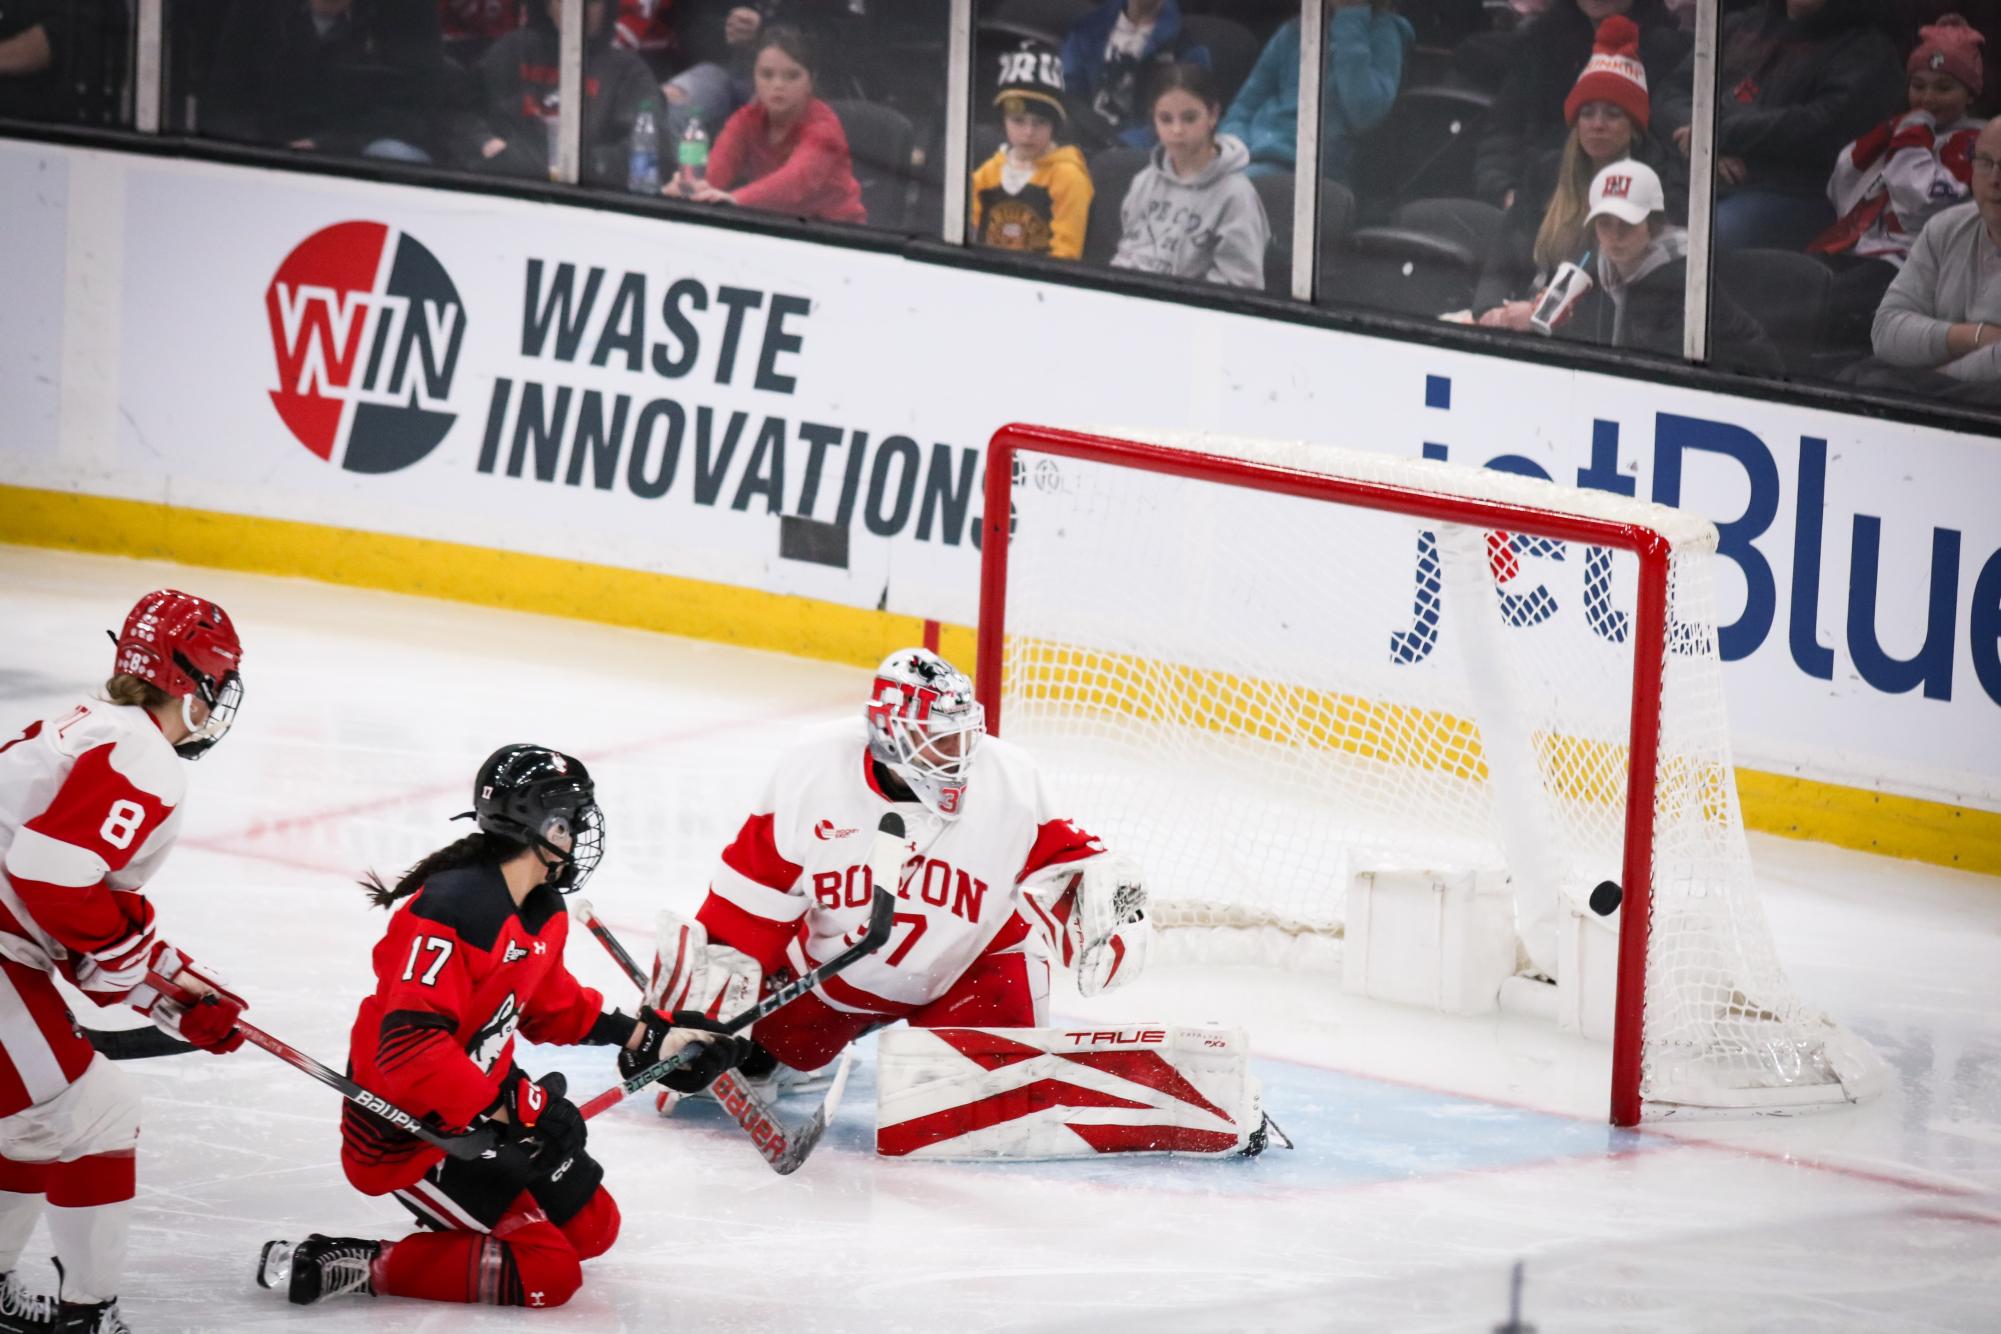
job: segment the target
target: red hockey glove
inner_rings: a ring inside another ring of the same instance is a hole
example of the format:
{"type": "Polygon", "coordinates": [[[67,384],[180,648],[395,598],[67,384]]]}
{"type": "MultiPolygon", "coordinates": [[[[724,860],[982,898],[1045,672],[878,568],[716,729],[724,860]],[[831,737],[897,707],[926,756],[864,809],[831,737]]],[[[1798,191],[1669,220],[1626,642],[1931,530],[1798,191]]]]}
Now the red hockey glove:
{"type": "Polygon", "coordinates": [[[77,986],[102,1004],[121,999],[142,983],[159,947],[154,925],[155,909],[142,894],[114,891],[115,901],[126,917],[130,928],[121,936],[97,948],[72,954],[70,973],[77,986]]]}
{"type": "Polygon", "coordinates": [[[163,941],[157,948],[151,967],[164,978],[191,989],[208,988],[208,995],[187,1006],[145,987],[135,999],[135,1007],[168,1034],[215,1054],[227,1054],[240,1048],[245,1039],[237,1024],[248,1003],[240,996],[227,989],[218,976],[189,960],[163,941]]]}

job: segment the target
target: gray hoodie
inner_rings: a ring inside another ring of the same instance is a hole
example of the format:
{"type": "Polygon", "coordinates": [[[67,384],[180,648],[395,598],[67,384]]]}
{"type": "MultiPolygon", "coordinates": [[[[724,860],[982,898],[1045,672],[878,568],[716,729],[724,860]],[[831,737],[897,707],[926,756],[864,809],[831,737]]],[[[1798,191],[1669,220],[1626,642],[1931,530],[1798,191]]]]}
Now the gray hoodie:
{"type": "Polygon", "coordinates": [[[1122,205],[1122,237],[1111,263],[1115,267],[1263,290],[1264,262],[1271,231],[1260,199],[1243,171],[1251,159],[1243,141],[1232,135],[1217,135],[1218,155],[1190,182],[1173,175],[1164,147],[1154,148],[1149,165],[1135,177],[1122,205]]]}
{"type": "Polygon", "coordinates": [[[1688,251],[1688,237],[1685,229],[1669,225],[1649,244],[1631,275],[1622,278],[1607,257],[1601,253],[1596,262],[1596,281],[1613,304],[1614,316],[1609,345],[1617,347],[1629,346],[1632,341],[1628,331],[1629,295],[1648,275],[1678,259],[1685,259],[1688,251]]]}

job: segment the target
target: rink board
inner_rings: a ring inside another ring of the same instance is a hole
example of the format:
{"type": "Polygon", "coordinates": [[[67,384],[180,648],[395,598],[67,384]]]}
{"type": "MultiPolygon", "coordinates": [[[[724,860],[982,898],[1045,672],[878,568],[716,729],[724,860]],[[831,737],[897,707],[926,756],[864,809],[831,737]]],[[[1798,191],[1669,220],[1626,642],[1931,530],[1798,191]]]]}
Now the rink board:
{"type": "MultiPolygon", "coordinates": [[[[0,366],[0,399],[21,407],[0,432],[0,539],[168,556],[598,619],[847,661],[864,661],[936,621],[967,627],[977,619],[979,474],[985,439],[1007,419],[1224,430],[1490,463],[1679,504],[1715,520],[1723,536],[1726,682],[1751,825],[1961,865],[2001,870],[2001,507],[2001,450],[1945,431],[1376,339],[1268,319],[945,268],[906,258],[573,208],[37,145],[0,144],[0,219],[16,239],[0,272],[25,299],[0,312],[0,335],[28,354],[0,366]],[[1160,374],[1195,359],[1216,374],[1160,374]]],[[[1060,486],[1060,473],[1034,467],[1016,485],[1060,486]]]]}

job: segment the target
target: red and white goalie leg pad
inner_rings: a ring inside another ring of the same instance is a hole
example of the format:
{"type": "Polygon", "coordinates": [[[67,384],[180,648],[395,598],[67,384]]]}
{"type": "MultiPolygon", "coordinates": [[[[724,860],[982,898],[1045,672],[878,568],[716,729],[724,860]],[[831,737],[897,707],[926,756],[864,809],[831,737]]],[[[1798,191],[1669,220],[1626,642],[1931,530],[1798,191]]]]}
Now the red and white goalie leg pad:
{"type": "Polygon", "coordinates": [[[1134,1153],[1239,1156],[1261,1152],[1265,1141],[1260,1084],[1249,1072],[1248,1042],[1241,1029],[1160,1025],[1098,1029],[893,1028],[879,1038],[877,1151],[879,1155],[967,1160],[1052,1160],[1134,1153]]]}
{"type": "MultiPolygon", "coordinates": [[[[692,1009],[716,1019],[731,1018],[752,1006],[758,1000],[762,983],[762,968],[755,959],[730,947],[709,943],[704,925],[663,909],[656,918],[656,956],[645,996],[646,1004],[665,1014],[692,1009]]],[[[662,1117],[671,1114],[683,1095],[663,1089],[656,1094],[656,1109],[662,1117]]]]}

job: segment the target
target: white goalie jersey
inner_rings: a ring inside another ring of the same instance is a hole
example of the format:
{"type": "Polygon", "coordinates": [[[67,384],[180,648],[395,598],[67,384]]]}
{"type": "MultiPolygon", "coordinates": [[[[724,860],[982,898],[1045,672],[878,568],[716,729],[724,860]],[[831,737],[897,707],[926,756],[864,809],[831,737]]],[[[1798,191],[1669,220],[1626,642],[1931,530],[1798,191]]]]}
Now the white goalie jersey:
{"type": "Polygon", "coordinates": [[[781,759],[750,817],[721,858],[699,917],[711,940],[747,953],[771,973],[781,962],[797,973],[812,968],[861,938],[875,888],[867,863],[870,841],[884,813],[894,810],[907,822],[910,849],[901,871],[893,931],[887,944],[823,985],[818,994],[830,1005],[848,1012],[894,1015],[939,998],[981,955],[1017,948],[1042,951],[1047,928],[1028,904],[1020,886],[1042,873],[1104,856],[1100,843],[1054,810],[1028,753],[997,738],[985,738],[973,758],[961,816],[945,821],[916,801],[894,802],[877,786],[861,719],[815,727],[781,759]]]}

